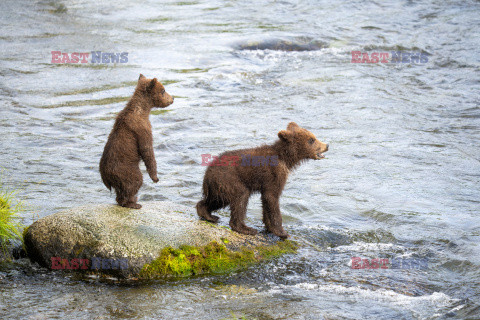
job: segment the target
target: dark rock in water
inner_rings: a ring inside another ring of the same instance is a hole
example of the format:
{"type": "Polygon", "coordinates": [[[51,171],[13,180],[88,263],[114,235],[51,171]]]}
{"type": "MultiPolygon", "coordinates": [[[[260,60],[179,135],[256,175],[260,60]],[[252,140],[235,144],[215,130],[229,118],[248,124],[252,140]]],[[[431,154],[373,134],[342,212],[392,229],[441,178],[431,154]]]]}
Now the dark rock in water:
{"type": "Polygon", "coordinates": [[[14,259],[19,260],[17,259],[27,258],[26,252],[23,247],[19,246],[12,248],[11,253],[11,254],[14,259]]]}
{"type": "Polygon", "coordinates": [[[323,49],[329,46],[324,42],[310,38],[298,37],[299,38],[287,39],[268,39],[257,41],[250,41],[242,43],[237,44],[234,48],[241,50],[264,50],[287,51],[313,51],[323,49]]]}
{"type": "Polygon", "coordinates": [[[193,208],[166,202],[144,202],[141,210],[123,208],[115,205],[84,206],[59,212],[43,218],[32,224],[24,233],[25,248],[30,259],[47,268],[75,271],[87,274],[110,275],[120,278],[162,278],[169,275],[178,276],[214,272],[224,272],[237,268],[236,264],[243,266],[287,252],[295,252],[296,246],[292,241],[278,241],[277,237],[264,234],[249,236],[233,232],[226,227],[198,220],[193,208]]]}

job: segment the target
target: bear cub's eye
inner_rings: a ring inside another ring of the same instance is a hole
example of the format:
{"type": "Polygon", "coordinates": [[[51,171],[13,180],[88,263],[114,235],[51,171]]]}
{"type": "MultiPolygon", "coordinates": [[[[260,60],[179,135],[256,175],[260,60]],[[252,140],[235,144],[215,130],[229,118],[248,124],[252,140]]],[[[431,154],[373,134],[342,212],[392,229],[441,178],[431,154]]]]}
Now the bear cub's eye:
{"type": "Polygon", "coordinates": [[[162,89],[161,93],[162,95],[165,94],[165,89],[162,89]]]}
{"type": "Polygon", "coordinates": [[[310,138],[308,142],[310,143],[308,144],[314,144],[315,140],[314,138],[310,138]]]}

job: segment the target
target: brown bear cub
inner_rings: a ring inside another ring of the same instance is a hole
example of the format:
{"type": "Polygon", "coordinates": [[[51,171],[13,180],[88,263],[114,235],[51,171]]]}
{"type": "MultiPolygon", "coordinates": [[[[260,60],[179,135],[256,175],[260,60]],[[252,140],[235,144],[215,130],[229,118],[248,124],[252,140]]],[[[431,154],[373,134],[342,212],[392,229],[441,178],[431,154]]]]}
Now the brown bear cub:
{"type": "Polygon", "coordinates": [[[212,222],[217,222],[219,217],[211,214],[211,212],[230,205],[231,215],[229,225],[233,230],[243,234],[253,235],[258,232],[254,229],[246,226],[244,222],[248,201],[251,194],[260,191],[263,211],[263,220],[266,230],[284,239],[288,237],[282,226],[282,218],[279,205],[279,199],[290,171],[302,162],[308,159],[324,159],[323,153],[328,150],[328,144],[319,141],[313,134],[292,121],[285,130],[280,131],[278,135],[279,139],[274,144],[261,146],[257,148],[229,151],[222,154],[209,163],[203,181],[203,199],[196,204],[197,213],[202,219],[212,222]]]}
{"type": "Polygon", "coordinates": [[[114,189],[116,193],[116,201],[121,206],[129,208],[140,209],[141,205],[137,203],[136,195],[143,182],[142,174],[139,168],[139,161],[144,160],[149,176],[155,183],[159,181],[157,174],[157,167],[153,147],[153,140],[151,124],[149,120],[151,108],[164,108],[173,103],[174,98],[166,92],[163,86],[156,78],[148,79],[140,73],[136,88],[132,97],[125,107],[117,116],[112,130],[108,138],[100,163],[100,171],[103,182],[108,189],[114,189]]]}

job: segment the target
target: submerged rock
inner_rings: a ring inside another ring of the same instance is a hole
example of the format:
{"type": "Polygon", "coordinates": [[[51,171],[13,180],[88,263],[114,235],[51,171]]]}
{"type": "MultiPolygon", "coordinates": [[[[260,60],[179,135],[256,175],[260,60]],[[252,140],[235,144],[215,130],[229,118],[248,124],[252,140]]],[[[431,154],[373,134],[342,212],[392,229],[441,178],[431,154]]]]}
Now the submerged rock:
{"type": "Polygon", "coordinates": [[[114,205],[85,206],[62,211],[43,218],[32,224],[24,233],[25,248],[30,259],[47,268],[77,271],[88,274],[111,275],[121,278],[162,278],[168,276],[186,276],[195,274],[223,272],[244,267],[256,262],[288,252],[295,252],[296,246],[292,241],[279,241],[277,237],[261,233],[255,236],[242,235],[232,231],[227,227],[199,221],[193,208],[166,202],[143,202],[143,209],[137,210],[124,208],[114,205]]]}
{"type": "Polygon", "coordinates": [[[239,43],[234,47],[239,50],[263,50],[286,51],[311,51],[320,50],[329,46],[324,42],[307,37],[296,37],[289,39],[265,39],[257,41],[248,41],[239,43]]]}

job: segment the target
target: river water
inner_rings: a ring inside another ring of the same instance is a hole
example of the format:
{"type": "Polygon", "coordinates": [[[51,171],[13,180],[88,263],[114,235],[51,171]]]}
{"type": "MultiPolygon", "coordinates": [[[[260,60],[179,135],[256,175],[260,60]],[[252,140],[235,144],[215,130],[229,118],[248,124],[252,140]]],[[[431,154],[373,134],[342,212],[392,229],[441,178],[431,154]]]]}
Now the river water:
{"type": "MultiPolygon", "coordinates": [[[[102,184],[97,166],[115,116],[131,96],[139,73],[160,79],[176,100],[168,109],[151,113],[160,182],[154,185],[146,174],[139,200],[167,200],[191,206],[199,200],[205,167],[201,166],[201,153],[217,154],[230,149],[250,147],[275,141],[277,133],[293,120],[330,145],[326,160],[306,162],[291,175],[281,199],[285,228],[303,246],[298,253],[233,274],[172,281],[135,284],[80,280],[68,274],[50,272],[22,260],[0,270],[0,315],[6,319],[80,318],[85,319],[231,319],[244,316],[248,319],[356,319],[369,317],[389,319],[480,319],[480,209],[480,125],[479,88],[480,3],[476,1],[264,1],[85,1],[3,1],[0,5],[0,133],[2,178],[4,186],[14,190],[27,207],[22,215],[25,224],[62,209],[90,203],[114,203],[114,197],[102,184]],[[127,63],[54,64],[51,51],[129,53],[127,63]],[[428,62],[398,63],[352,63],[352,51],[428,53],[428,62]],[[352,257],[387,259],[392,263],[387,269],[352,269],[352,257]]],[[[262,229],[260,196],[252,196],[248,210],[248,224],[262,229]]],[[[220,212],[223,221],[228,222],[228,210],[220,212]]]]}

